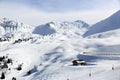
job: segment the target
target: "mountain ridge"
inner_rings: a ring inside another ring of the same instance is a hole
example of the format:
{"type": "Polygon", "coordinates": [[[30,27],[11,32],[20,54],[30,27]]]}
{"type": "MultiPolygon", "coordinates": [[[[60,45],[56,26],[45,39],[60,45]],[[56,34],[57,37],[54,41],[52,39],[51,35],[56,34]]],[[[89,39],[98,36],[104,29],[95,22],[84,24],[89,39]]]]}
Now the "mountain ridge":
{"type": "Polygon", "coordinates": [[[38,26],[34,29],[33,34],[39,34],[45,36],[43,35],[48,35],[56,33],[67,33],[65,32],[69,31],[67,32],[72,31],[74,32],[78,30],[76,29],[81,29],[82,32],[82,29],[88,29],[89,27],[90,26],[86,23],[80,20],[76,20],[78,21],[68,22],[70,21],[56,22],[51,22],[41,25],[38,26]]]}

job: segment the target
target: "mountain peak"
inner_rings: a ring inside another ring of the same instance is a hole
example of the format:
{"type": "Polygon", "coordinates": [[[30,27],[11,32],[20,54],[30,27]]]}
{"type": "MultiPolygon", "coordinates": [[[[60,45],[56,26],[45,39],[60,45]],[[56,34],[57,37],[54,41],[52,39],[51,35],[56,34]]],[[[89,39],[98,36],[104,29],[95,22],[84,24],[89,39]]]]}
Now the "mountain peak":
{"type": "Polygon", "coordinates": [[[10,36],[15,34],[16,36],[18,33],[18,36],[20,32],[22,34],[27,33],[31,33],[32,31],[32,27],[23,23],[13,20],[11,20],[7,18],[4,18],[0,19],[0,24],[1,28],[0,29],[1,33],[0,31],[1,38],[3,36],[7,37],[11,37],[10,36]],[[4,33],[4,34],[3,35],[3,33],[4,33]]]}
{"type": "Polygon", "coordinates": [[[39,34],[44,36],[45,35],[50,35],[56,33],[56,32],[61,33],[67,33],[67,32],[70,34],[72,33],[70,33],[69,32],[71,31],[73,34],[75,30],[77,32],[75,33],[84,32],[81,30],[85,30],[84,31],[88,28],[89,25],[86,23],[80,20],[76,20],[78,21],[69,22],[71,21],[56,22],[52,21],[54,22],[50,22],[36,27],[34,31],[32,32],[35,34],[39,34]]]}

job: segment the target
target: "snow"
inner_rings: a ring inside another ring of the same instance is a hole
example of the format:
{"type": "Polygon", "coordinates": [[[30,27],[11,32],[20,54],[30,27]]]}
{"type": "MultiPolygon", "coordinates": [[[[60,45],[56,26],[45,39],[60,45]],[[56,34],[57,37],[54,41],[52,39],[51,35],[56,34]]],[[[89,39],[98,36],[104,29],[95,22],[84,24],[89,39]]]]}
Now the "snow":
{"type": "Polygon", "coordinates": [[[39,34],[45,36],[46,35],[50,35],[56,33],[56,32],[52,27],[52,25],[48,24],[44,25],[43,25],[36,27],[34,31],[33,30],[33,34],[39,34]]]}
{"type": "Polygon", "coordinates": [[[0,28],[0,36],[1,38],[4,33],[5,32],[3,27],[1,25],[0,28]]]}
{"type": "Polygon", "coordinates": [[[97,23],[92,26],[91,27],[83,36],[86,37],[94,34],[99,33],[105,32],[118,29],[120,28],[120,10],[118,11],[111,16],[106,19],[101,21],[97,23]]]}
{"type": "Polygon", "coordinates": [[[0,69],[0,74],[5,71],[5,80],[12,80],[13,77],[17,78],[17,80],[120,80],[120,75],[119,77],[120,69],[120,46],[119,35],[115,35],[119,33],[119,29],[106,32],[101,32],[90,37],[85,38],[81,36],[89,29],[89,28],[87,24],[78,20],[79,21],[70,22],[66,21],[62,22],[52,22],[42,25],[33,28],[27,27],[25,31],[20,29],[20,33],[18,30],[17,34],[8,41],[4,41],[0,42],[0,56],[8,56],[8,58],[12,59],[13,63],[14,64],[10,64],[7,66],[11,69],[10,70],[6,69],[0,69]],[[75,60],[82,60],[86,61],[87,65],[85,65],[73,66],[72,61],[75,60]],[[22,70],[18,71],[17,68],[20,65],[22,65],[22,70]],[[20,38],[22,41],[18,43],[13,43],[20,38]],[[95,37],[99,35],[99,34],[103,34],[102,35],[101,37],[95,37]],[[27,39],[30,38],[29,40],[25,41],[23,41],[23,39],[27,39]],[[110,37],[106,37],[110,34],[111,33],[110,37]],[[86,27],[84,26],[87,25],[86,27]],[[27,31],[29,32],[24,32],[27,31]]]}
{"type": "Polygon", "coordinates": [[[11,20],[7,18],[2,18],[4,19],[0,19],[0,27],[1,25],[0,29],[1,31],[1,27],[5,29],[4,30],[2,29],[1,33],[0,34],[1,34],[5,37],[16,37],[17,36],[18,38],[18,35],[20,39],[22,36],[23,35],[27,35],[31,33],[32,33],[34,27],[32,27],[23,23],[19,22],[20,21],[11,20]]]}
{"type": "Polygon", "coordinates": [[[116,37],[120,37],[120,36],[119,32],[120,34],[120,29],[115,29],[117,30],[112,30],[104,32],[98,33],[88,36],[90,38],[103,38],[116,37]]]}
{"type": "MultiPolygon", "coordinates": [[[[5,55],[9,53],[9,57],[13,59],[13,63],[14,63],[11,67],[11,72],[7,74],[6,79],[6,80],[10,80],[13,76],[17,78],[19,80],[61,80],[68,80],[66,79],[75,80],[83,79],[86,80],[99,80],[103,79],[108,80],[114,80],[112,79],[118,80],[120,79],[119,74],[120,70],[119,66],[120,68],[119,62],[120,58],[119,54],[118,56],[112,55],[114,56],[102,55],[85,55],[81,53],[84,51],[95,51],[93,50],[89,48],[91,48],[102,51],[103,50],[95,45],[99,45],[101,43],[101,46],[99,47],[108,47],[108,49],[104,49],[109,51],[109,47],[111,44],[111,48],[114,48],[113,44],[119,44],[119,40],[118,42],[116,42],[106,39],[89,39],[79,38],[73,37],[75,38],[69,38],[65,36],[66,35],[60,36],[57,35],[52,37],[47,37],[43,39],[42,38],[38,39],[33,44],[33,40],[27,42],[23,42],[18,44],[13,44],[3,45],[6,43],[1,43],[1,44],[4,48],[5,49],[1,49],[1,54],[5,55]],[[71,61],[75,59],[82,59],[87,61],[87,65],[83,66],[72,66],[72,65],[71,61]],[[18,64],[22,64],[23,62],[23,67],[22,71],[19,71],[15,70],[18,64]],[[26,75],[29,70],[33,70],[34,70],[33,73],[29,75],[26,75]],[[113,64],[115,68],[115,70],[112,70],[113,64]],[[89,75],[91,72],[91,78],[89,75]],[[106,45],[107,46],[103,46],[102,44],[106,45]],[[36,67],[35,71],[34,68],[36,65],[36,67]],[[110,42],[114,42],[110,44],[109,45],[110,42]],[[91,46],[89,47],[87,48],[85,47],[89,46],[91,46]],[[91,42],[91,43],[88,42],[92,41],[91,42]]],[[[119,46],[115,46],[118,48],[115,50],[119,50],[119,46]]]]}
{"type": "Polygon", "coordinates": [[[67,34],[72,35],[70,34],[74,35],[72,34],[82,35],[89,27],[90,26],[86,23],[82,21],[78,20],[77,21],[71,22],[66,21],[62,22],[51,22],[38,26],[34,29],[33,34],[37,34],[45,36],[48,35],[56,34],[57,33],[66,35],[67,34]]]}

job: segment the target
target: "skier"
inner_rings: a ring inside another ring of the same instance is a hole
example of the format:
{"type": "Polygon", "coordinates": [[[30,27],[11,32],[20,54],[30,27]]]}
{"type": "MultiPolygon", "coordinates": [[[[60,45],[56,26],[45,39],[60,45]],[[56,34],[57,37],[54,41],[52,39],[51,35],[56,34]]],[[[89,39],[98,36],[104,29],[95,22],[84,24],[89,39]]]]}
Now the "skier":
{"type": "Polygon", "coordinates": [[[89,77],[91,77],[91,73],[89,73],[89,77]]]}

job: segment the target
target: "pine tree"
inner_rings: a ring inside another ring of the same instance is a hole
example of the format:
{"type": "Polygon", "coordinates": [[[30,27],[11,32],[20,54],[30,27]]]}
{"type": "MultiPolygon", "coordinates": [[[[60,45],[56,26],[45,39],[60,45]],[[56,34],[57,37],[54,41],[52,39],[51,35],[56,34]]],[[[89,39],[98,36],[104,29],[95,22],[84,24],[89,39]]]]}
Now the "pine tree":
{"type": "Polygon", "coordinates": [[[2,71],[1,78],[1,79],[5,79],[5,75],[2,71]]]}

